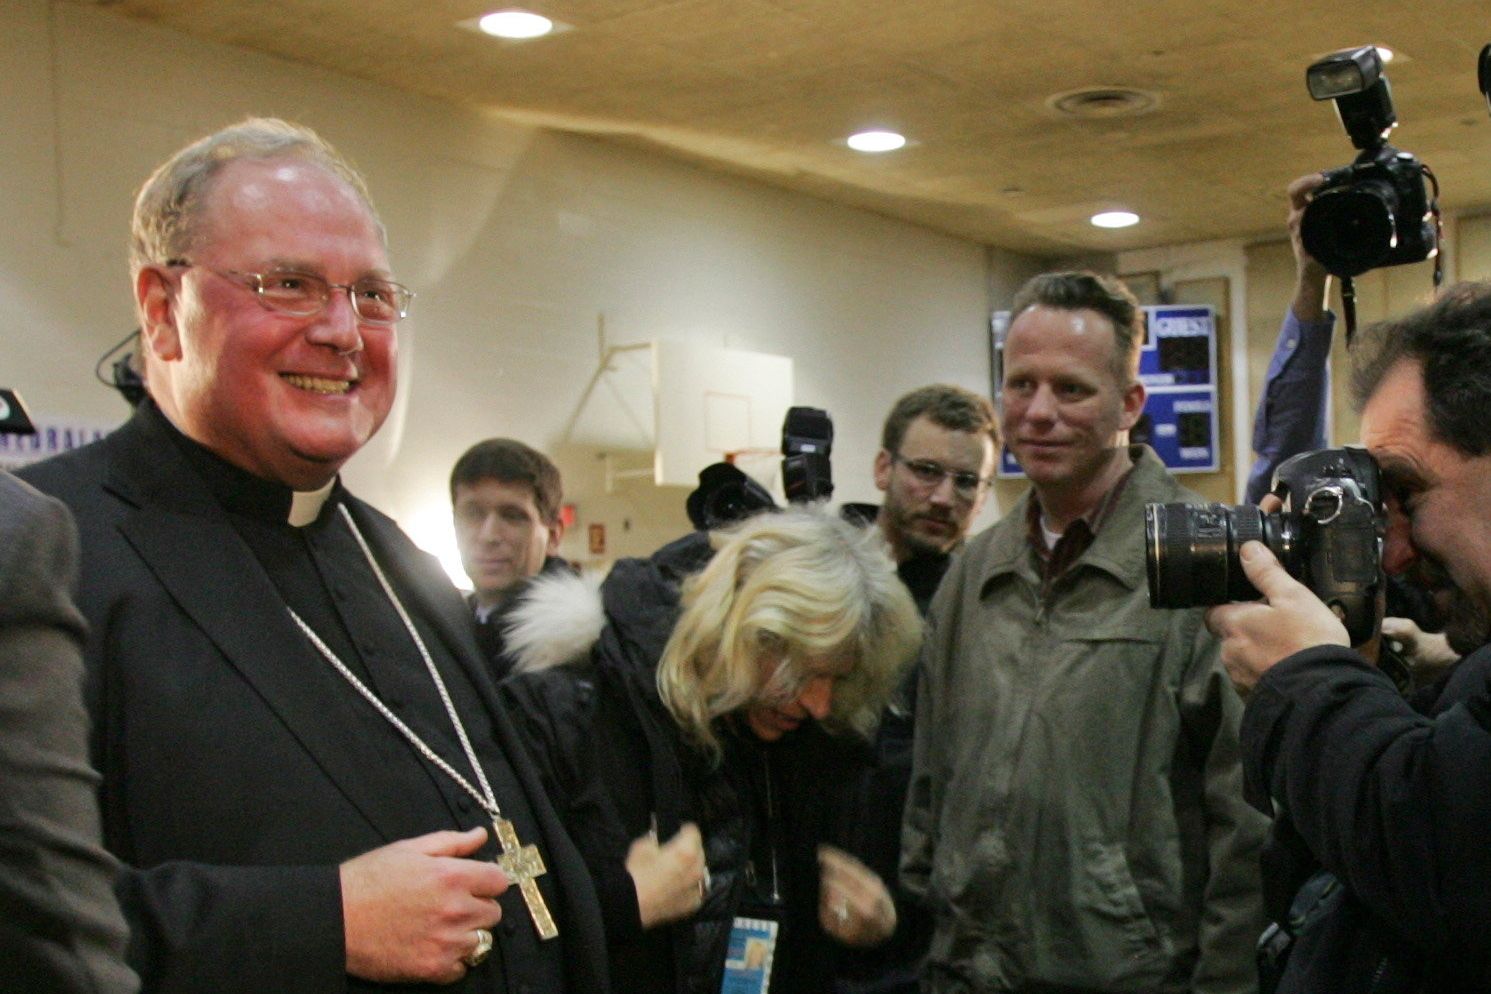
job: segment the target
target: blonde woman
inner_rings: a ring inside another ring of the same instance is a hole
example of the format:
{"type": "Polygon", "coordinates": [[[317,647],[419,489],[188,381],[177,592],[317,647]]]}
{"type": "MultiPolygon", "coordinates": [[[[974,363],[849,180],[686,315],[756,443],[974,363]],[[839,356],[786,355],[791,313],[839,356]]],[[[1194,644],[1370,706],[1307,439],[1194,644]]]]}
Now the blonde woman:
{"type": "Polygon", "coordinates": [[[596,881],[606,921],[614,989],[619,992],[719,992],[725,973],[767,973],[773,994],[824,990],[837,946],[873,946],[891,935],[898,918],[892,901],[876,875],[831,845],[843,835],[853,771],[869,757],[861,733],[869,728],[920,642],[920,619],[875,531],[858,529],[816,508],[758,514],[727,531],[688,536],[645,560],[620,561],[598,591],[577,589],[577,581],[544,582],[518,611],[510,637],[521,672],[503,685],[507,702],[596,881]]]}

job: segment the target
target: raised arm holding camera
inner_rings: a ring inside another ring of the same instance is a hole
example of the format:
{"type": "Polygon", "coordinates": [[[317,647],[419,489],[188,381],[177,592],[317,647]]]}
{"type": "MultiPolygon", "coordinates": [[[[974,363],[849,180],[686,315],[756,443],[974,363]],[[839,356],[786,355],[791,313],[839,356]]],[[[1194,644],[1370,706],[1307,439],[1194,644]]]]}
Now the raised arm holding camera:
{"type": "Polygon", "coordinates": [[[1461,284],[1424,309],[1365,331],[1356,350],[1353,389],[1362,410],[1362,439],[1381,469],[1386,511],[1382,569],[1429,591],[1446,619],[1450,646],[1467,655],[1422,712],[1408,705],[1391,682],[1352,649],[1339,618],[1259,542],[1242,545],[1241,567],[1265,600],[1217,607],[1208,612],[1208,625],[1222,640],[1222,658],[1237,683],[1254,687],[1242,723],[1242,749],[1249,799],[1284,822],[1277,834],[1336,877],[1310,899],[1296,898],[1291,916],[1301,922],[1278,991],[1470,991],[1491,984],[1491,857],[1482,836],[1491,816],[1491,525],[1491,429],[1483,416],[1491,402],[1491,284],[1461,284]]]}
{"type": "Polygon", "coordinates": [[[1299,227],[1313,192],[1325,181],[1324,173],[1315,172],[1296,178],[1287,188],[1290,205],[1288,228],[1296,266],[1295,288],[1268,367],[1254,425],[1252,444],[1255,457],[1247,482],[1246,501],[1256,504],[1271,489],[1274,470],[1289,455],[1324,448],[1329,377],[1328,367],[1335,317],[1325,306],[1331,275],[1304,249],[1299,227]]]}
{"type": "Polygon", "coordinates": [[[1324,448],[1329,356],[1335,317],[1325,306],[1331,275],[1341,278],[1348,345],[1354,332],[1354,278],[1375,268],[1435,260],[1434,284],[1440,284],[1438,187],[1431,170],[1410,153],[1395,148],[1386,140],[1398,122],[1378,49],[1368,46],[1333,53],[1310,66],[1306,73],[1307,89],[1316,101],[1332,100],[1344,129],[1360,153],[1351,165],[1299,176],[1286,188],[1290,204],[1288,227],[1296,268],[1294,291],[1266,376],[1253,431],[1254,462],[1247,483],[1247,501],[1255,504],[1271,489],[1274,470],[1289,455],[1324,448]]]}

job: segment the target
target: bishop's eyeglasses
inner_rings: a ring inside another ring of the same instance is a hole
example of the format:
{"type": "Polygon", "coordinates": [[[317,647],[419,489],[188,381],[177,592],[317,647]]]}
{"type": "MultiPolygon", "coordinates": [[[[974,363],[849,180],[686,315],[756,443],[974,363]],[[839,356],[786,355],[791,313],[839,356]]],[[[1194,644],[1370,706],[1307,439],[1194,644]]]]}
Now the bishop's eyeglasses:
{"type": "Polygon", "coordinates": [[[174,267],[202,268],[253,291],[265,309],[295,316],[308,317],[321,313],[329,303],[333,290],[345,291],[355,313],[362,322],[375,325],[392,325],[406,316],[414,293],[397,282],[374,278],[364,278],[349,284],[332,283],[317,274],[279,268],[261,274],[218,269],[175,259],[167,264],[174,267]]]}

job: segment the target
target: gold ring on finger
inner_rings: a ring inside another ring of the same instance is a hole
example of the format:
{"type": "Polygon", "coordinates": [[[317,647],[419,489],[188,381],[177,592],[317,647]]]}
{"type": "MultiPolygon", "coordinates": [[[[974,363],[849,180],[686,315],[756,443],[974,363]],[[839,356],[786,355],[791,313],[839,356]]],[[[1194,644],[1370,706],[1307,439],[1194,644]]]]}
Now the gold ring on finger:
{"type": "Polygon", "coordinates": [[[462,962],[469,967],[476,967],[487,958],[493,946],[493,937],[490,931],[484,928],[480,928],[475,931],[476,941],[475,947],[469,953],[462,957],[462,962]]]}

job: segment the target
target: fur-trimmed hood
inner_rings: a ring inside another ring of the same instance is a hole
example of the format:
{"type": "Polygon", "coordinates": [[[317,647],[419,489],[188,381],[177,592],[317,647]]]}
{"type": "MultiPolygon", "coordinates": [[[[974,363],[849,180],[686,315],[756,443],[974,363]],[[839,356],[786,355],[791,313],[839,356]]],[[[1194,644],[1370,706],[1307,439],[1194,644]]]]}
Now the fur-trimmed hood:
{"type": "Polygon", "coordinates": [[[534,671],[584,660],[647,670],[654,670],[678,617],[681,582],[706,564],[713,552],[707,533],[694,532],[663,547],[647,559],[619,559],[607,577],[554,575],[537,577],[523,593],[504,627],[508,652],[516,661],[514,672],[534,671]],[[600,639],[614,640],[613,650],[598,654],[592,651],[600,639]]]}
{"type": "Polygon", "coordinates": [[[519,596],[519,602],[508,615],[504,628],[505,649],[515,661],[513,672],[526,672],[550,668],[586,658],[607,623],[600,590],[604,578],[598,574],[555,573],[536,577],[519,596]]]}

